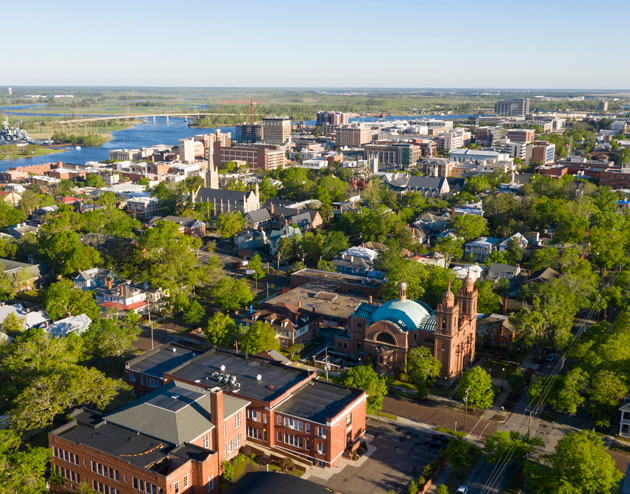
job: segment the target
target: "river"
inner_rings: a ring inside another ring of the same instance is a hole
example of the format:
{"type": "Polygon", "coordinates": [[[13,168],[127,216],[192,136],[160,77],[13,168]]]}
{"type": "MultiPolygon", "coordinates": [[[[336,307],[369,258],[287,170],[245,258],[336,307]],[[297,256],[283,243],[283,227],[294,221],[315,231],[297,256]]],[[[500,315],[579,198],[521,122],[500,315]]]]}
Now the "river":
{"type": "MultiPolygon", "coordinates": [[[[46,163],[59,161],[78,164],[82,164],[88,161],[101,161],[109,159],[109,150],[115,149],[148,147],[161,144],[176,145],[180,139],[200,134],[212,133],[216,128],[191,128],[183,118],[171,118],[167,123],[165,117],[157,117],[155,125],[150,118],[148,123],[142,123],[127,129],[112,132],[113,139],[99,147],[83,147],[79,150],[72,148],[62,152],[48,155],[10,160],[0,160],[0,171],[6,170],[13,167],[46,163]]],[[[420,118],[451,119],[464,119],[474,115],[424,115],[419,117],[389,116],[382,119],[375,117],[361,117],[350,120],[354,121],[372,122],[380,120],[410,120],[420,118]]],[[[223,132],[233,132],[234,127],[219,127],[223,132]]],[[[314,125],[316,121],[307,121],[306,125],[314,125]]]]}

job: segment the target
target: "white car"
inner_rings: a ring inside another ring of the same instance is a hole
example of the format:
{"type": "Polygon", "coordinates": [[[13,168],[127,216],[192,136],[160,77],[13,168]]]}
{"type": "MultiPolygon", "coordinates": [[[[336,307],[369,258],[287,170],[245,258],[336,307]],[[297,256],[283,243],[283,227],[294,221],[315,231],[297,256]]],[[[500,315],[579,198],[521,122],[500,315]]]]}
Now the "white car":
{"type": "Polygon", "coordinates": [[[456,494],[468,494],[468,487],[466,486],[461,486],[457,489],[456,494]]]}

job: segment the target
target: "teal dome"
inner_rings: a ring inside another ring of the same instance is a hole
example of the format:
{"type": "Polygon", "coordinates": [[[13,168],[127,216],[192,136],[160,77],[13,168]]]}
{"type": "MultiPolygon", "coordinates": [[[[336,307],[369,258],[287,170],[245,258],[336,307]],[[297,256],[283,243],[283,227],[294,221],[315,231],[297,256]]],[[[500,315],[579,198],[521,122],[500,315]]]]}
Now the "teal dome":
{"type": "Polygon", "coordinates": [[[379,321],[385,320],[394,323],[404,331],[414,330],[418,328],[425,319],[431,316],[427,309],[419,303],[412,300],[398,300],[400,299],[386,302],[375,310],[370,319],[370,324],[379,321]]]}

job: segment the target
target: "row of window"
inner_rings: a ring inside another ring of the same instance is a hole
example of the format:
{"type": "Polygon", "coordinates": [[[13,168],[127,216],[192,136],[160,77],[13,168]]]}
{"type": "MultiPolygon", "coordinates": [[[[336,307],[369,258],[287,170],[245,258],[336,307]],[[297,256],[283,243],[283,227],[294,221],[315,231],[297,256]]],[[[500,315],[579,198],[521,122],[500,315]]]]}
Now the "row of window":
{"type": "Polygon", "coordinates": [[[105,494],[119,494],[122,492],[118,489],[113,487],[111,487],[96,480],[92,480],[92,487],[93,491],[105,494]]]}
{"type": "MultiPolygon", "coordinates": [[[[311,443],[310,439],[306,439],[300,436],[289,434],[283,434],[282,431],[277,431],[277,440],[280,444],[284,443],[284,444],[308,451],[311,451],[311,443]]],[[[325,455],[326,453],[326,446],[325,442],[316,441],[316,450],[318,454],[325,455]]]]}
{"type": "Polygon", "coordinates": [[[53,446],[53,455],[58,458],[72,464],[79,465],[79,457],[75,454],[62,449],[55,446],[53,446]]]}
{"type": "MultiPolygon", "coordinates": [[[[284,417],[284,427],[302,432],[309,433],[311,432],[311,424],[307,422],[302,422],[296,419],[288,417],[284,417]]],[[[317,426],[317,436],[321,438],[326,438],[326,427],[317,426]]],[[[277,414],[277,425],[283,425],[283,417],[277,414]]],[[[347,424],[351,423],[351,413],[349,421],[350,420],[347,424]]]]}
{"type": "Polygon", "coordinates": [[[267,441],[267,431],[248,426],[247,427],[247,437],[259,440],[261,440],[266,443],[267,441]]]}
{"type": "Polygon", "coordinates": [[[91,460],[91,471],[98,474],[109,478],[114,480],[118,482],[120,480],[119,475],[119,471],[110,467],[101,464],[91,460]]]}
{"type": "MultiPolygon", "coordinates": [[[[160,380],[156,378],[147,376],[144,376],[142,373],[140,376],[140,381],[142,385],[146,385],[150,387],[157,388],[160,384],[160,380]]],[[[129,381],[135,383],[136,381],[136,375],[134,372],[130,372],[129,375],[129,381]]]]}
{"type": "Polygon", "coordinates": [[[249,408],[247,409],[246,410],[246,415],[247,419],[265,424],[267,423],[267,414],[259,412],[255,410],[249,408]]]}
{"type": "Polygon", "coordinates": [[[229,457],[233,452],[233,451],[238,449],[241,445],[241,436],[239,433],[235,438],[235,439],[229,441],[224,444],[224,455],[225,457],[229,457]]]}
{"type": "Polygon", "coordinates": [[[81,481],[80,474],[73,472],[75,471],[70,471],[69,469],[55,465],[55,469],[57,473],[58,474],[62,477],[74,483],[75,483],[79,484],[81,481]]]}
{"type": "MultiPolygon", "coordinates": [[[[136,477],[132,477],[133,487],[141,492],[148,494],[157,494],[158,492],[158,488],[154,485],[141,479],[137,479],[136,477]]],[[[159,489],[159,492],[161,492],[161,489],[159,489]]]]}

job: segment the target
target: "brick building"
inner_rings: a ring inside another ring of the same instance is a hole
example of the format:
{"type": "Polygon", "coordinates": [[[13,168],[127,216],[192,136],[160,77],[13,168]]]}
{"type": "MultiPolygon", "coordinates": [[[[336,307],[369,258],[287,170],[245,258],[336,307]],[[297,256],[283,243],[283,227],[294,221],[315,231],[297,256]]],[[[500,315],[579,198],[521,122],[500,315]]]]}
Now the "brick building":
{"type": "Polygon", "coordinates": [[[335,351],[355,356],[369,356],[373,358],[380,373],[386,373],[405,365],[407,352],[411,348],[422,345],[431,348],[435,358],[442,363],[440,377],[450,379],[457,377],[474,360],[477,310],[477,291],[469,274],[456,298],[449,288],[444,292],[442,301],[434,312],[424,303],[406,299],[406,284],[401,282],[399,299],[386,302],[381,305],[363,303],[357,307],[349,321],[347,329],[335,338],[335,351]]]}
{"type": "Polygon", "coordinates": [[[222,471],[223,460],[234,458],[245,441],[245,412],[248,402],[232,396],[224,396],[221,388],[206,389],[179,383],[170,383],[107,416],[89,410],[75,410],[70,422],[49,433],[49,445],[53,451],[52,466],[66,481],[64,485],[74,490],[81,484],[87,483],[95,492],[110,494],[122,494],[142,492],[149,494],[196,494],[216,492],[218,487],[217,477],[222,471]]]}
{"type": "Polygon", "coordinates": [[[214,152],[215,160],[219,163],[224,163],[230,161],[245,161],[251,169],[270,170],[286,166],[286,158],[285,151],[277,146],[272,145],[260,144],[225,146],[219,141],[215,141],[214,146],[214,152]]]}
{"type": "Polygon", "coordinates": [[[127,379],[138,390],[146,390],[137,384],[142,375],[154,378],[151,384],[157,386],[168,385],[172,382],[183,383],[203,389],[222,389],[224,398],[231,397],[245,399],[248,403],[246,414],[246,437],[249,445],[265,453],[288,454],[308,464],[323,466],[334,466],[343,454],[356,448],[365,432],[366,416],[366,392],[316,380],[313,373],[259,357],[215,349],[197,356],[194,352],[176,350],[169,355],[168,346],[133,359],[127,366],[127,379]]]}
{"type": "Polygon", "coordinates": [[[336,128],[336,143],[337,147],[359,147],[362,145],[370,142],[372,138],[372,132],[370,128],[359,124],[355,124],[351,125],[347,125],[336,128]]]}

